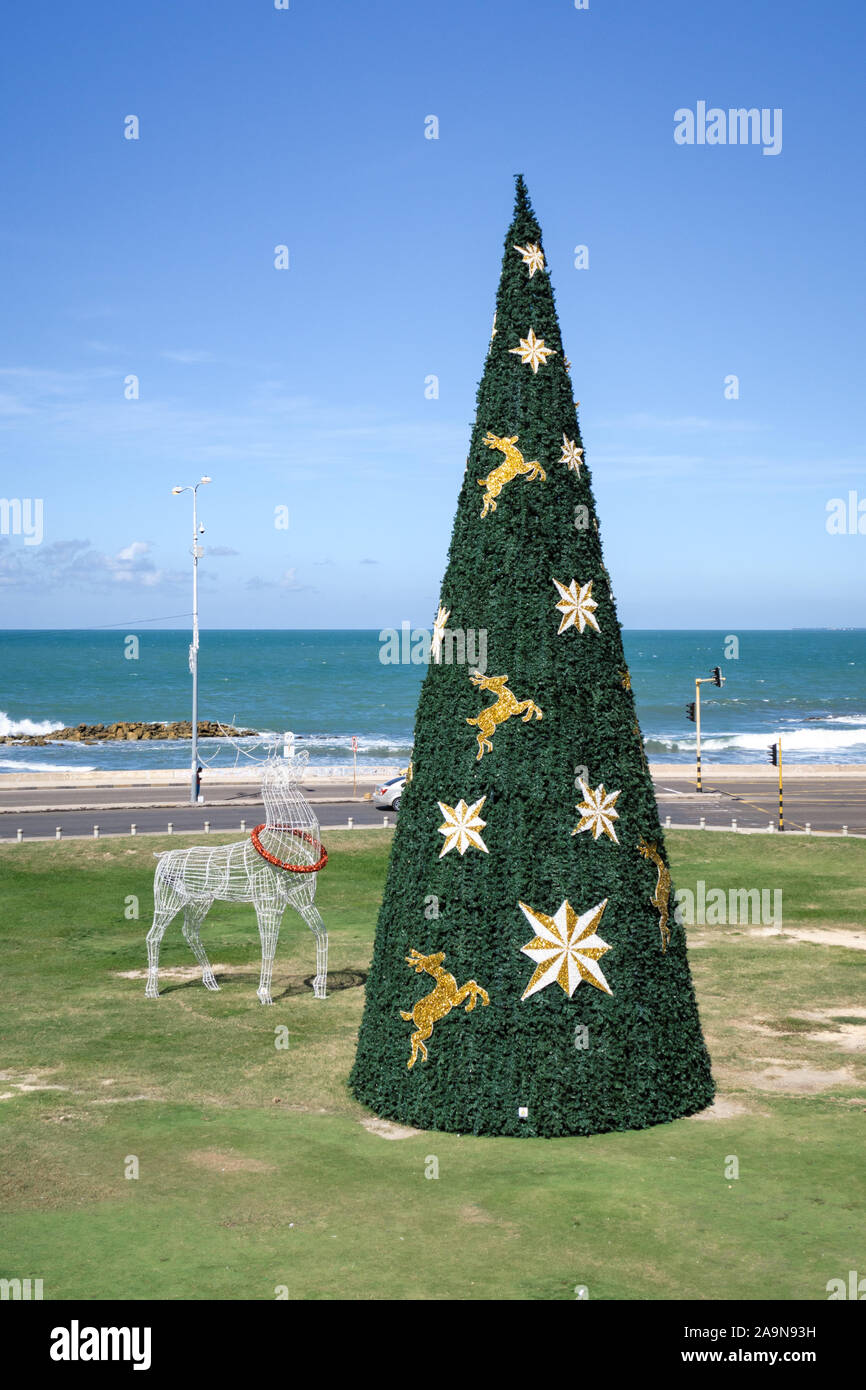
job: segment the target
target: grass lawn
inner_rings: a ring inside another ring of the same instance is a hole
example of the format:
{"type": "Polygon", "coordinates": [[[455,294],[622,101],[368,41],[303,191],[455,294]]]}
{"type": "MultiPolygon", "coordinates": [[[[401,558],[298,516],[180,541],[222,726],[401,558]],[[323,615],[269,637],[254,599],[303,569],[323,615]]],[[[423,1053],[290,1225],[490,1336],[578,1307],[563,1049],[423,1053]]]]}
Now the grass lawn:
{"type": "Polygon", "coordinates": [[[525,1141],[420,1133],[376,1121],[346,1091],[390,838],[378,830],[328,832],[330,864],[319,880],[318,902],[331,935],[332,994],[318,1002],[304,981],[314,974],[314,938],[293,913],[287,913],[278,950],[272,1009],[257,1003],[259,941],[251,906],[215,904],[202,932],[222,990],[205,992],[176,920],[164,937],[162,999],[145,1001],[143,972],[156,839],[144,838],[1,846],[3,1020],[0,1036],[0,1277],[43,1278],[45,1298],[273,1299],[282,1285],[290,1298],[572,1299],[581,1284],[593,1299],[826,1299],[826,1282],[866,1268],[862,1150],[866,1101],[866,1009],[863,1005],[866,842],[668,832],[676,887],[782,889],[784,926],[746,924],[689,926],[691,962],[720,1097],[712,1112],[644,1131],[571,1139],[525,1141]],[[275,1030],[285,1025],[289,1047],[277,1049],[275,1030]]]}

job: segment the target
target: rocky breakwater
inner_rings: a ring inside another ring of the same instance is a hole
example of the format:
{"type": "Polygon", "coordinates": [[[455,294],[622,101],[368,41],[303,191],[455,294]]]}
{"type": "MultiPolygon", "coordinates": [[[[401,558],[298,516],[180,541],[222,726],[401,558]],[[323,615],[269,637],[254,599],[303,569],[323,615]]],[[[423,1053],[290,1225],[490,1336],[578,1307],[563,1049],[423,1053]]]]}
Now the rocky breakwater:
{"type": "MultiPolygon", "coordinates": [[[[84,724],[58,729],[43,735],[12,735],[0,736],[0,744],[14,744],[28,746],[44,746],[63,741],[93,744],[105,741],[138,741],[190,739],[192,735],[191,721],[179,721],[168,723],[118,722],[107,725],[102,724],[92,725],[84,724]]],[[[198,738],[214,738],[227,735],[235,738],[256,736],[256,730],[234,728],[230,726],[221,726],[212,721],[200,721],[198,725],[198,738]]]]}

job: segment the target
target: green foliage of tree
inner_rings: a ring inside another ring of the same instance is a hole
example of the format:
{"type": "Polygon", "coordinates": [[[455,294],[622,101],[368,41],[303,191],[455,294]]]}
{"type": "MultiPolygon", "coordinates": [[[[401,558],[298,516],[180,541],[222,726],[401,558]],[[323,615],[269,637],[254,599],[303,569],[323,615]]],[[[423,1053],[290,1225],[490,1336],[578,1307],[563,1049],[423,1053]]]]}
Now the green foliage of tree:
{"type": "MultiPolygon", "coordinates": [[[[589,470],[561,462],[564,438],[583,448],[547,266],[532,273],[518,247],[542,246],[541,234],[521,176],[504,253],[496,314],[439,603],[449,612],[448,629],[487,634],[487,676],[505,676],[517,701],[532,700],[543,717],[515,715],[497,724],[480,759],[475,718],[495,697],[472,682],[470,664],[431,660],[418,704],[411,780],[404,792],[378,924],[366,1005],[351,1082],[356,1097],[382,1116],[423,1128],[491,1135],[552,1136],[638,1128],[696,1112],[712,1102],[713,1085],[688,966],[684,930],[670,915],[670,943],[664,951],[656,893],[658,866],[638,852],[639,840],[655,844],[666,865],[662,832],[626,670],[620,628],[602,550],[589,470]],[[597,961],[611,994],[583,978],[571,996],[555,981],[523,999],[536,965],[522,950],[535,934],[519,903],[552,918],[565,899],[580,914],[608,899],[596,931],[610,949],[597,961]],[[406,963],[411,951],[445,954],[441,966],[461,986],[473,979],[490,997],[467,1012],[465,1000],[435,1021],[423,1056],[408,1068],[414,1023],[402,1017],[435,988],[435,980],[406,963]],[[484,852],[474,846],[444,854],[440,805],[474,804],[482,798],[484,852]],[[576,829],[582,767],[589,787],[619,792],[614,840],[576,829]],[[507,455],[485,443],[488,434],[513,441],[527,463],[538,462],[545,475],[517,474],[506,481],[484,517],[480,483],[507,455]],[[590,583],[598,630],[573,624],[563,631],[555,581],[590,583]],[[512,351],[531,330],[553,352],[535,372],[512,351]]],[[[651,584],[654,537],[646,536],[647,576],[651,584]]]]}

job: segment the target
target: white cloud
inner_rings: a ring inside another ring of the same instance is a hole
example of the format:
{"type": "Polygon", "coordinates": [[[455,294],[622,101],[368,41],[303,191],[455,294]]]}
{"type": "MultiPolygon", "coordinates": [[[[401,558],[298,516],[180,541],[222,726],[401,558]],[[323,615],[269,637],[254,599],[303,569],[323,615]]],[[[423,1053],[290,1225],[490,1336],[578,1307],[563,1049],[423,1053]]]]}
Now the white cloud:
{"type": "Polygon", "coordinates": [[[0,542],[0,585],[8,590],[43,591],[59,588],[106,589],[117,584],[140,588],[175,587],[189,582],[189,575],[180,572],[163,570],[154,563],[149,542],[133,541],[113,555],[98,551],[86,540],[74,539],[49,543],[36,547],[15,546],[9,541],[0,542]]]}

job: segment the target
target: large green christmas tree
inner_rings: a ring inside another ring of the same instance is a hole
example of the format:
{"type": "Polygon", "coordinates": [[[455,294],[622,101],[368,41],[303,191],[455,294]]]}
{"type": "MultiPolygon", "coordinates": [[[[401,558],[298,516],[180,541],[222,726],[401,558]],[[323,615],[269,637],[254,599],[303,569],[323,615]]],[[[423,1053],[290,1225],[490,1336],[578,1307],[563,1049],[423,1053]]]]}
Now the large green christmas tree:
{"type": "MultiPolygon", "coordinates": [[[[426,1129],[514,1136],[556,1136],[643,1127],[695,1112],[711,1104],[714,1090],[688,966],[684,930],[674,920],[670,874],[617,619],[539,227],[520,176],[514,218],[507,235],[494,321],[426,675],[417,711],[411,780],[404,791],[389,867],[351,1085],[356,1096],[380,1115],[426,1129]],[[464,642],[477,666],[460,661],[464,642]]],[[[652,574],[653,538],[647,538],[647,573],[652,574]]]]}

